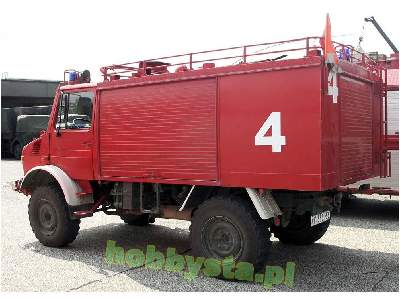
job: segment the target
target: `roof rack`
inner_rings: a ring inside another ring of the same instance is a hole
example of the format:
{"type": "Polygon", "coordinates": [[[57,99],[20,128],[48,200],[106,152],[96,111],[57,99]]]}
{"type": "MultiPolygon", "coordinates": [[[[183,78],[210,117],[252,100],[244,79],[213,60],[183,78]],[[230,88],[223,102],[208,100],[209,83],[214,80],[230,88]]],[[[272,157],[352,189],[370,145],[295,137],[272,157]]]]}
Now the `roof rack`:
{"type": "MultiPolygon", "coordinates": [[[[147,76],[153,76],[161,74],[188,71],[204,68],[209,68],[266,61],[273,61],[281,59],[301,58],[306,56],[323,55],[323,37],[306,37],[296,39],[226,48],[196,52],[139,61],[121,64],[116,64],[103,67],[100,70],[105,81],[109,81],[117,79],[147,76]]],[[[361,65],[380,77],[381,72],[379,64],[365,54],[357,51],[353,46],[333,42],[334,47],[340,60],[344,60],[361,65]]]]}

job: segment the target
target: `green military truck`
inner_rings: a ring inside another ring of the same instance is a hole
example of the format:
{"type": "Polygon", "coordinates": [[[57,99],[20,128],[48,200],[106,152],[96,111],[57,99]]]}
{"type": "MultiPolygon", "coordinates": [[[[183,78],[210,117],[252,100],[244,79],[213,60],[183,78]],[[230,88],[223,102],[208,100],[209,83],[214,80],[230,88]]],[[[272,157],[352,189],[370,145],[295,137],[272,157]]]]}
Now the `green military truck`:
{"type": "Polygon", "coordinates": [[[33,139],[39,136],[40,131],[47,128],[47,123],[51,110],[51,106],[34,106],[32,107],[24,107],[2,108],[1,111],[1,133],[2,155],[11,155],[19,159],[21,155],[22,148],[33,139]]]}
{"type": "Polygon", "coordinates": [[[2,154],[6,155],[10,152],[11,146],[15,138],[16,120],[16,116],[15,111],[11,108],[2,108],[1,111],[1,136],[2,154]]]}
{"type": "Polygon", "coordinates": [[[49,119],[49,115],[21,115],[17,117],[15,136],[14,140],[12,144],[13,153],[16,159],[20,159],[23,147],[34,139],[38,137],[41,131],[47,129],[49,119]]]}

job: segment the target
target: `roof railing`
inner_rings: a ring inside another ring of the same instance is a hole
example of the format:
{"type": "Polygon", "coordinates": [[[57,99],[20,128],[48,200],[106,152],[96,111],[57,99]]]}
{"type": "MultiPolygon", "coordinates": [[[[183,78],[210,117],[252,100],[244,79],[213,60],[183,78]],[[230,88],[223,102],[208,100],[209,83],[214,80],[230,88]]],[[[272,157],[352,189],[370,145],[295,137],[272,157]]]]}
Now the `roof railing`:
{"type": "MultiPolygon", "coordinates": [[[[116,64],[103,67],[100,70],[105,81],[123,78],[139,77],[169,73],[188,71],[205,68],[209,68],[252,63],[266,61],[273,61],[285,58],[299,58],[317,53],[322,56],[323,50],[323,37],[305,37],[284,41],[272,42],[233,47],[189,53],[144,60],[121,64],[116,64]]],[[[334,42],[335,49],[339,57],[344,60],[361,65],[379,75],[379,64],[364,53],[359,52],[351,46],[334,42]]]]}

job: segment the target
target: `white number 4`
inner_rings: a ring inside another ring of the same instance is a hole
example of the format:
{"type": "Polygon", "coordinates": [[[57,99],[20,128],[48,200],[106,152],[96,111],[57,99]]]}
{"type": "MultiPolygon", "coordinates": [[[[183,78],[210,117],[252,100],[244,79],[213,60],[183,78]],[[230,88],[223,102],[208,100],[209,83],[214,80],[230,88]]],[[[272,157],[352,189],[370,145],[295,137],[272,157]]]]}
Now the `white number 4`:
{"type": "Polygon", "coordinates": [[[286,144],[286,137],[281,135],[281,112],[272,112],[266,120],[255,136],[255,145],[257,146],[264,145],[268,145],[272,146],[272,152],[281,152],[282,146],[286,144]],[[271,136],[265,136],[270,128],[271,128],[271,136]]]}

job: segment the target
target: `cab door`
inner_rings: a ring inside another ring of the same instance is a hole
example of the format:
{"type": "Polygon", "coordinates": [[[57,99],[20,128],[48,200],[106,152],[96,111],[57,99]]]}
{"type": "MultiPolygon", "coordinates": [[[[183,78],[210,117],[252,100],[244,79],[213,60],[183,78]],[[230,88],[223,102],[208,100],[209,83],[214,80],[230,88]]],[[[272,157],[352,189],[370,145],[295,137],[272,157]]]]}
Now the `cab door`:
{"type": "Polygon", "coordinates": [[[79,180],[90,180],[94,178],[93,165],[93,149],[94,133],[92,121],[93,117],[93,106],[95,94],[94,88],[88,90],[66,91],[62,91],[59,96],[57,113],[53,128],[50,132],[50,162],[65,171],[71,178],[79,180]]]}

